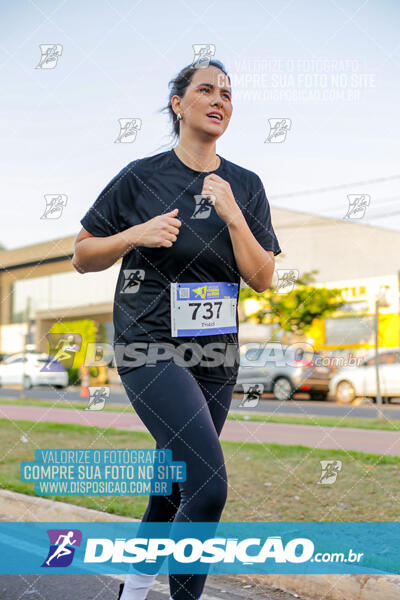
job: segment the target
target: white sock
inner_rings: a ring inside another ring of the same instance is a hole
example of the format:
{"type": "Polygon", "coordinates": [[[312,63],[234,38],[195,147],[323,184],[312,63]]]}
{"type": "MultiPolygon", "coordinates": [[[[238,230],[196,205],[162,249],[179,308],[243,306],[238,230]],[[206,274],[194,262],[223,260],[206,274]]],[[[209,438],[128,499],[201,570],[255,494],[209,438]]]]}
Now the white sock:
{"type": "MultiPolygon", "coordinates": [[[[202,596],[203,595],[201,595],[198,600],[201,600],[202,596]]],[[[169,600],[173,600],[171,596],[170,595],[169,600]]],[[[120,599],[122,600],[122,598],[120,599]]]]}
{"type": "Polygon", "coordinates": [[[138,574],[127,574],[124,584],[123,591],[120,600],[145,600],[146,597],[150,588],[153,584],[157,576],[157,575],[142,574],[138,574]]]}

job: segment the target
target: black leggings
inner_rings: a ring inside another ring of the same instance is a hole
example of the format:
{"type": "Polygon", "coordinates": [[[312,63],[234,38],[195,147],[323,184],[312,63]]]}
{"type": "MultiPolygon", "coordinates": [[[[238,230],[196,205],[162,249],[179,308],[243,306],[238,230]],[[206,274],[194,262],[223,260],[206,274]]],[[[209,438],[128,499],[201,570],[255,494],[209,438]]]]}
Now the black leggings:
{"type": "MultiPolygon", "coordinates": [[[[120,377],[133,407],[155,440],[157,448],[169,448],[172,452],[172,461],[186,461],[186,481],[173,483],[171,496],[151,496],[142,521],[161,522],[173,521],[198,522],[219,522],[227,497],[227,475],[219,436],[228,413],[232,399],[233,385],[195,379],[189,369],[178,365],[171,360],[158,363],[154,366],[141,366],[120,377]]],[[[171,597],[175,600],[199,600],[208,574],[170,574],[169,579],[171,597]]]]}

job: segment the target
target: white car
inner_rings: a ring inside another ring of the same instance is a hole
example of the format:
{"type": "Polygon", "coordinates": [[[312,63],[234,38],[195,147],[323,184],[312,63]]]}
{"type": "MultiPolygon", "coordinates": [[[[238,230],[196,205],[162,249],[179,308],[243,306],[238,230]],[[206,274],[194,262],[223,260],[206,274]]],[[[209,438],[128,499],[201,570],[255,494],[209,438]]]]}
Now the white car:
{"type": "Polygon", "coordinates": [[[28,389],[34,386],[43,385],[50,385],[60,389],[68,386],[68,374],[63,365],[58,361],[52,361],[53,357],[46,354],[34,353],[29,352],[25,354],[20,353],[7,356],[0,364],[0,385],[23,385],[28,389]]]}
{"type": "MultiPolygon", "coordinates": [[[[375,401],[377,393],[376,378],[375,356],[372,356],[359,365],[354,367],[348,367],[341,369],[332,376],[329,385],[329,395],[335,398],[340,403],[349,404],[357,397],[370,397],[375,401]]],[[[394,349],[383,352],[379,354],[379,366],[380,390],[382,398],[389,401],[393,398],[400,397],[400,349],[394,349]]]]}

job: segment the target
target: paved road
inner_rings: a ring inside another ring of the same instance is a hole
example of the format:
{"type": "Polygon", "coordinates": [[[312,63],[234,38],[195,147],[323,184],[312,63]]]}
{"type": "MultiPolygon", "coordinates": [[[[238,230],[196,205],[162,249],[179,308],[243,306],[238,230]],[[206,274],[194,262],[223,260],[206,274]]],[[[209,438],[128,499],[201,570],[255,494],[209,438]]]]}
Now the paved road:
{"type": "MultiPolygon", "coordinates": [[[[0,575],[0,600],[69,600],[73,598],[79,600],[117,600],[120,582],[124,580],[124,576],[118,577],[102,575],[53,575],[49,576],[43,575],[0,575]]],[[[288,593],[272,589],[254,582],[250,576],[239,576],[211,575],[207,578],[205,588],[202,595],[202,600],[293,600],[294,596],[288,593]]],[[[148,600],[166,600],[169,596],[168,575],[159,575],[153,587],[147,596],[148,600]]],[[[303,600],[301,596],[296,596],[299,600],[303,600]]]]}
{"type": "MultiPolygon", "coordinates": [[[[258,443],[275,443],[329,449],[342,449],[366,452],[374,454],[400,456],[400,431],[369,430],[365,429],[325,427],[248,421],[239,421],[227,420],[221,434],[221,440],[238,441],[244,441],[258,443]]],[[[79,409],[68,409],[52,407],[19,405],[0,405],[0,418],[5,418],[14,421],[26,420],[38,422],[72,423],[103,428],[112,428],[137,431],[148,431],[137,415],[128,408],[121,412],[90,411],[79,409]]]]}
{"type": "MultiPolygon", "coordinates": [[[[334,402],[318,402],[308,400],[308,394],[297,394],[294,401],[281,403],[271,396],[261,400],[256,408],[247,409],[247,412],[266,414],[307,416],[307,415],[340,417],[349,416],[357,418],[376,418],[376,405],[366,406],[351,406],[339,405],[334,402]]],[[[70,388],[66,390],[54,390],[43,386],[27,390],[26,394],[29,398],[58,401],[82,401],[78,389],[70,388]]],[[[125,393],[118,388],[111,388],[110,396],[108,400],[109,404],[121,404],[131,406],[125,393]]],[[[400,401],[391,405],[384,405],[383,412],[388,418],[400,420],[400,401]]],[[[21,390],[13,388],[0,388],[0,397],[12,397],[19,398],[21,390]]],[[[242,399],[242,395],[236,394],[233,399],[231,409],[236,411],[242,399]]]]}

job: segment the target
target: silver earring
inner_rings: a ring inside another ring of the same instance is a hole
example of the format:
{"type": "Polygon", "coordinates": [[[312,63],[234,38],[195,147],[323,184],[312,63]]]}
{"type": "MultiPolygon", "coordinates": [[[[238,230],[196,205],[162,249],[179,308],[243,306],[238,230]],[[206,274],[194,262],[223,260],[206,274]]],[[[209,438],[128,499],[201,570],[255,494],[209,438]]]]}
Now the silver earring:
{"type": "Polygon", "coordinates": [[[182,118],[182,116],[180,112],[179,112],[177,116],[177,120],[181,120],[182,118]]]}

